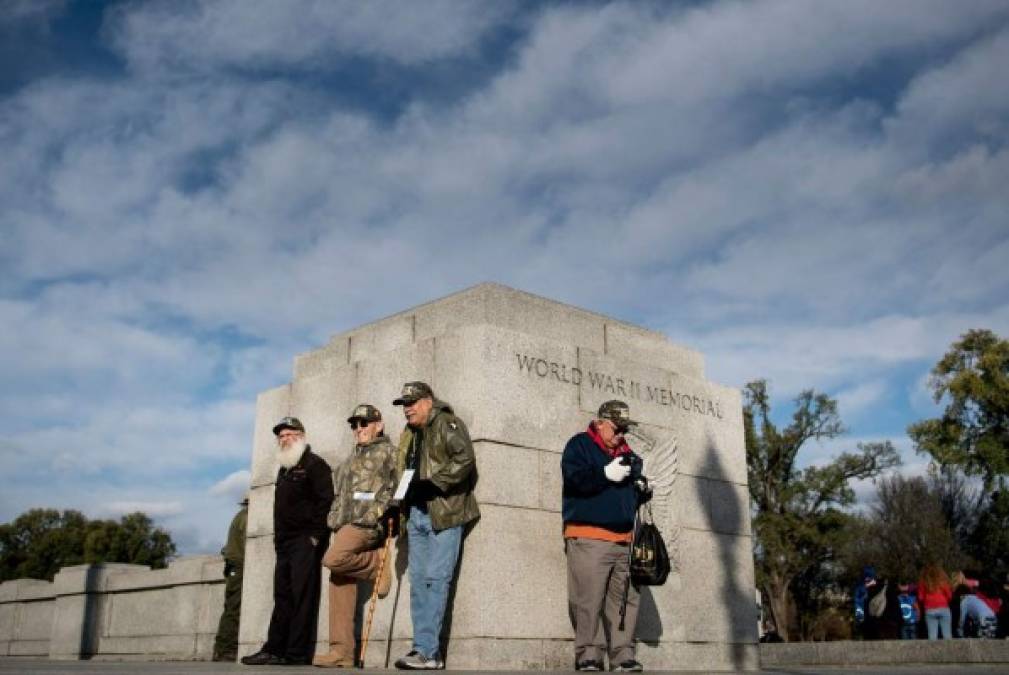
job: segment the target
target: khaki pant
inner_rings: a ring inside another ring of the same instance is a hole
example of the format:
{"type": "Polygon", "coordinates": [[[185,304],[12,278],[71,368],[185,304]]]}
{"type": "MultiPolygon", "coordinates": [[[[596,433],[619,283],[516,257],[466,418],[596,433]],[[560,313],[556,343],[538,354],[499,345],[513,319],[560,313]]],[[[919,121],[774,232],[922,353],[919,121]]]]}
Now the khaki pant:
{"type": "Polygon", "coordinates": [[[329,632],[330,652],[352,661],[355,656],[354,618],[358,581],[372,579],[376,576],[382,553],[381,542],[374,529],[361,528],[351,525],[345,525],[332,535],[330,545],[322,561],[323,566],[330,570],[329,597],[329,632]]]}
{"type": "Polygon", "coordinates": [[[628,545],[585,538],[566,539],[566,552],[568,568],[568,590],[569,614],[575,633],[575,663],[587,660],[602,660],[604,653],[608,653],[611,667],[635,658],[633,636],[638,612],[639,594],[632,583],[629,588],[624,630],[619,630],[621,608],[626,580],[629,574],[628,545]]]}

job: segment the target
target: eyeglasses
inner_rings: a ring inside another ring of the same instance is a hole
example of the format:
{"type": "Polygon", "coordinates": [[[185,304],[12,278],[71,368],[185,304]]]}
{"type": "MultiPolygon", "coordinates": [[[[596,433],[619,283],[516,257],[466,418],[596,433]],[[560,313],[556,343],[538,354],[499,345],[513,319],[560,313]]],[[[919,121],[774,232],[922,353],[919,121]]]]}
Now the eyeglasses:
{"type": "Polygon", "coordinates": [[[352,430],[355,430],[359,428],[364,428],[371,423],[363,419],[353,420],[353,421],[349,422],[349,425],[352,430]]]}

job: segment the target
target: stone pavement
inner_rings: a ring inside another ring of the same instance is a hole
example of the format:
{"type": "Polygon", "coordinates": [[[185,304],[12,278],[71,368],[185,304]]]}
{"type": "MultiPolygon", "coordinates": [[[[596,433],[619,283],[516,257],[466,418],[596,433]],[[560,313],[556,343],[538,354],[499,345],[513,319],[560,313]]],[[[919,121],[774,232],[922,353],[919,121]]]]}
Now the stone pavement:
{"type": "MultiPolygon", "coordinates": [[[[249,667],[236,664],[201,662],[149,662],[135,661],[123,662],[101,661],[56,661],[9,657],[0,658],[0,673],[24,675],[86,675],[103,674],[124,675],[136,673],[143,675],[207,675],[225,673],[312,673],[333,672],[309,667],[249,667]]],[[[818,667],[779,667],[759,670],[760,675],[840,675],[844,673],[855,673],[862,675],[980,675],[1009,674],[1009,664],[986,665],[976,664],[949,664],[941,665],[818,667]]],[[[678,675],[707,675],[713,671],[647,671],[651,673],[668,672],[678,675]]],[[[516,673],[521,671],[469,671],[487,675],[498,673],[516,673]]],[[[394,670],[368,669],[367,673],[399,673],[394,670]]],[[[736,671],[755,675],[756,671],[736,671]]],[[[574,671],[549,671],[557,673],[565,673],[574,671]]],[[[446,671],[462,673],[467,671],[446,671]]]]}

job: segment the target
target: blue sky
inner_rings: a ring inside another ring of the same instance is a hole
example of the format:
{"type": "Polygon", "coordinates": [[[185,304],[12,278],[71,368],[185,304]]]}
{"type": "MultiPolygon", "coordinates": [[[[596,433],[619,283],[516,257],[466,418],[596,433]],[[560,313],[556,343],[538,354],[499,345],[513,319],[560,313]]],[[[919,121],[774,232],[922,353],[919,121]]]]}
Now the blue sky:
{"type": "Polygon", "coordinates": [[[657,329],[705,354],[710,378],[734,386],[765,376],[781,412],[799,391],[810,386],[838,398],[849,433],[841,440],[805,449],[803,462],[818,462],[861,441],[890,439],[903,451],[909,473],[925,467],[904,434],[907,423],[936,412],[925,386],[929,369],[959,334],[978,326],[1009,336],[1009,87],[1009,4],[1002,1],[692,2],[371,2],[242,0],[108,3],[49,0],[8,0],[0,17],[0,254],[0,418],[7,432],[0,442],[0,520],[34,506],[76,507],[96,517],[142,508],[170,528],[184,553],[217,550],[247,474],[256,393],[289,380],[293,355],[323,344],[332,334],[489,279],[657,329]]]}

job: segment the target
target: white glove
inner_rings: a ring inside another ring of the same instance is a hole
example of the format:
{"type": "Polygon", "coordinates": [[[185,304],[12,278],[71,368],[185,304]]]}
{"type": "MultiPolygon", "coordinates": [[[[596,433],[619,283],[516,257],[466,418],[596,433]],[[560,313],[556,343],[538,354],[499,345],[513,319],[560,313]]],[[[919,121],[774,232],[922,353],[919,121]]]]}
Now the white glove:
{"type": "Polygon", "coordinates": [[[622,458],[618,457],[610,462],[604,469],[604,473],[609,480],[613,482],[618,483],[627,478],[631,471],[631,467],[620,462],[622,458]]]}

